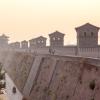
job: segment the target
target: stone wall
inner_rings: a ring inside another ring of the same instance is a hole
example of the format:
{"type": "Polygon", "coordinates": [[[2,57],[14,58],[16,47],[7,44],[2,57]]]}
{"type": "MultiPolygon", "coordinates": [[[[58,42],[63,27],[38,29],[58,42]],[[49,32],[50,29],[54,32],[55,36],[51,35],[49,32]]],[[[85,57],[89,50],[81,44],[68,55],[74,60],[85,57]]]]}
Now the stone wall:
{"type": "Polygon", "coordinates": [[[91,64],[90,59],[79,58],[67,57],[45,57],[43,62],[41,66],[40,67],[37,77],[34,83],[33,82],[33,87],[31,91],[30,90],[29,100],[85,100],[92,100],[93,98],[97,98],[94,100],[99,100],[100,96],[99,97],[100,85],[100,77],[99,79],[100,71],[100,63],[97,59],[97,61],[99,64],[99,66],[95,65],[95,63],[91,64]],[[95,88],[93,89],[92,90],[90,86],[92,83],[92,81],[95,82],[95,88]],[[54,64],[55,66],[52,65],[54,64]],[[55,62],[56,60],[56,64],[55,62]]]}
{"type": "Polygon", "coordinates": [[[2,55],[1,60],[4,64],[5,68],[7,72],[18,87],[21,92],[22,92],[24,96],[28,97],[29,100],[99,100],[100,98],[100,59],[87,58],[68,56],[48,55],[49,54],[43,55],[36,55],[29,53],[11,52],[7,53],[8,52],[0,54],[0,56],[2,55]]]}
{"type": "Polygon", "coordinates": [[[0,52],[1,55],[0,56],[1,59],[0,60],[3,64],[4,68],[11,78],[15,83],[18,87],[19,90],[22,91],[24,87],[26,81],[28,77],[28,75],[31,69],[32,65],[34,62],[34,55],[27,53],[13,52],[1,52],[3,53],[0,52]]]}

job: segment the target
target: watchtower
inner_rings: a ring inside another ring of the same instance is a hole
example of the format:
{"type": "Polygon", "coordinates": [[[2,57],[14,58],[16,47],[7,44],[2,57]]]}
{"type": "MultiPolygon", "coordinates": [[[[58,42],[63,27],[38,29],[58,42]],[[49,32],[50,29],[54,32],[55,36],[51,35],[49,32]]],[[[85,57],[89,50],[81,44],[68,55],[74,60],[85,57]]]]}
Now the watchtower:
{"type": "Polygon", "coordinates": [[[64,45],[64,35],[66,35],[58,31],[56,31],[54,32],[50,34],[49,33],[50,41],[50,46],[53,47],[63,47],[64,45]]]}
{"type": "Polygon", "coordinates": [[[39,48],[46,47],[46,40],[48,39],[42,36],[41,36],[30,40],[29,39],[30,47],[31,48],[35,48],[35,47],[39,48]]]}
{"type": "Polygon", "coordinates": [[[98,35],[99,27],[93,25],[89,23],[87,23],[79,27],[75,28],[77,33],[77,46],[80,47],[87,47],[85,48],[90,47],[88,48],[93,47],[97,47],[98,45],[98,35]]]}

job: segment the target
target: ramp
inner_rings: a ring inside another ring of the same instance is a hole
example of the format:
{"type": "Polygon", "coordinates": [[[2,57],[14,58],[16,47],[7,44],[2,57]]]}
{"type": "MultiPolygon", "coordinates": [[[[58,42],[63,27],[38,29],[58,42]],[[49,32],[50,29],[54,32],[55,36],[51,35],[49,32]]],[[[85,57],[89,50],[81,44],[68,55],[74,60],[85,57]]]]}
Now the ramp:
{"type": "Polygon", "coordinates": [[[29,96],[29,94],[33,85],[34,80],[37,74],[37,72],[40,66],[42,58],[44,57],[41,56],[36,56],[35,60],[33,64],[30,72],[28,77],[27,81],[23,90],[23,94],[26,96],[29,96]]]}

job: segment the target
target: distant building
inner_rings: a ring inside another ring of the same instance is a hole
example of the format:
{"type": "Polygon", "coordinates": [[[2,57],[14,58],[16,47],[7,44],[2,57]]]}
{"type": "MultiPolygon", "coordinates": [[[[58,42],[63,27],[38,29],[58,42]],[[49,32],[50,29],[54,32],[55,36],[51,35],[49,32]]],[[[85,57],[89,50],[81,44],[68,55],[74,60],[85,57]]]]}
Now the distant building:
{"type": "Polygon", "coordinates": [[[39,48],[46,47],[46,40],[48,39],[42,36],[41,36],[30,40],[29,41],[30,48],[39,48]]]}
{"type": "Polygon", "coordinates": [[[75,28],[77,33],[77,46],[80,47],[84,47],[86,48],[89,47],[87,48],[92,47],[97,47],[98,45],[98,32],[100,28],[89,23],[87,23],[79,27],[75,28]]]}
{"type": "Polygon", "coordinates": [[[53,47],[63,47],[64,45],[64,35],[66,35],[58,31],[56,31],[54,32],[50,34],[49,33],[50,41],[50,46],[53,47]]]}
{"type": "Polygon", "coordinates": [[[21,42],[21,48],[23,49],[27,49],[28,47],[28,41],[25,40],[21,42]]]}
{"type": "Polygon", "coordinates": [[[3,48],[8,47],[8,39],[9,37],[4,34],[0,36],[0,45],[1,49],[3,47],[5,47],[3,48]]]}
{"type": "Polygon", "coordinates": [[[20,47],[20,42],[13,42],[15,43],[11,43],[9,44],[11,48],[15,49],[19,49],[20,47]]]}

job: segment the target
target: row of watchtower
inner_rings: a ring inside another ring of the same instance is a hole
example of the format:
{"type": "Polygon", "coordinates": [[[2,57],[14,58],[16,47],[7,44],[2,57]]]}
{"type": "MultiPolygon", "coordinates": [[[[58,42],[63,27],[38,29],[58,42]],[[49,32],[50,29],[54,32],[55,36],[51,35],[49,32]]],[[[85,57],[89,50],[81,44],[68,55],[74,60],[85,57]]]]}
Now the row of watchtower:
{"type": "MultiPolygon", "coordinates": [[[[75,29],[77,33],[77,47],[82,48],[88,48],[86,47],[90,48],[93,47],[95,47],[93,48],[98,47],[98,33],[100,28],[89,23],[87,23],[83,25],[75,28],[75,29]]],[[[10,43],[10,45],[9,43],[10,47],[15,48],[20,48],[20,47],[25,49],[28,48],[36,48],[34,47],[39,48],[47,47],[46,46],[46,42],[47,38],[42,36],[39,37],[35,38],[34,38],[30,40],[29,41],[29,42],[25,40],[20,43],[21,42],[10,43]],[[29,47],[28,45],[29,43],[29,47]]],[[[64,47],[64,38],[65,34],[58,31],[56,31],[54,32],[50,34],[49,33],[50,43],[50,47],[64,47]]],[[[0,46],[4,46],[3,45],[7,46],[8,41],[8,37],[4,35],[3,35],[1,36],[0,37],[0,46]]]]}
{"type": "MultiPolygon", "coordinates": [[[[40,37],[34,38],[29,40],[29,42],[25,40],[20,43],[21,42],[16,42],[8,44],[11,46],[9,47],[16,48],[20,48],[20,47],[24,49],[27,49],[28,48],[28,44],[29,44],[29,48],[33,49],[34,48],[41,48],[46,47],[46,42],[47,38],[42,36],[38,36],[40,37]]],[[[54,32],[50,34],[49,33],[50,41],[50,46],[53,47],[63,47],[64,45],[64,35],[66,35],[58,31],[56,31],[54,32]]]]}
{"type": "MultiPolygon", "coordinates": [[[[92,48],[98,47],[98,34],[100,27],[95,26],[89,23],[87,23],[83,25],[75,28],[75,29],[77,33],[77,46],[80,48],[91,48],[94,47],[92,48]]],[[[50,46],[56,47],[60,47],[64,46],[64,37],[66,35],[57,31],[51,34],[49,34],[50,40],[50,46]]]]}
{"type": "MultiPolygon", "coordinates": [[[[100,28],[89,23],[87,23],[83,25],[75,28],[75,29],[77,33],[77,46],[80,48],[90,48],[94,47],[92,48],[98,47],[98,33],[100,28]]],[[[65,34],[58,31],[56,31],[54,32],[50,34],[49,33],[50,42],[50,46],[53,47],[63,47],[64,45],[64,38],[65,34]]],[[[35,45],[36,46],[37,44],[38,47],[42,47],[46,46],[46,38],[41,36],[42,37],[35,38],[37,39],[30,40],[30,44],[33,44],[31,45],[29,46],[35,45]]]]}

